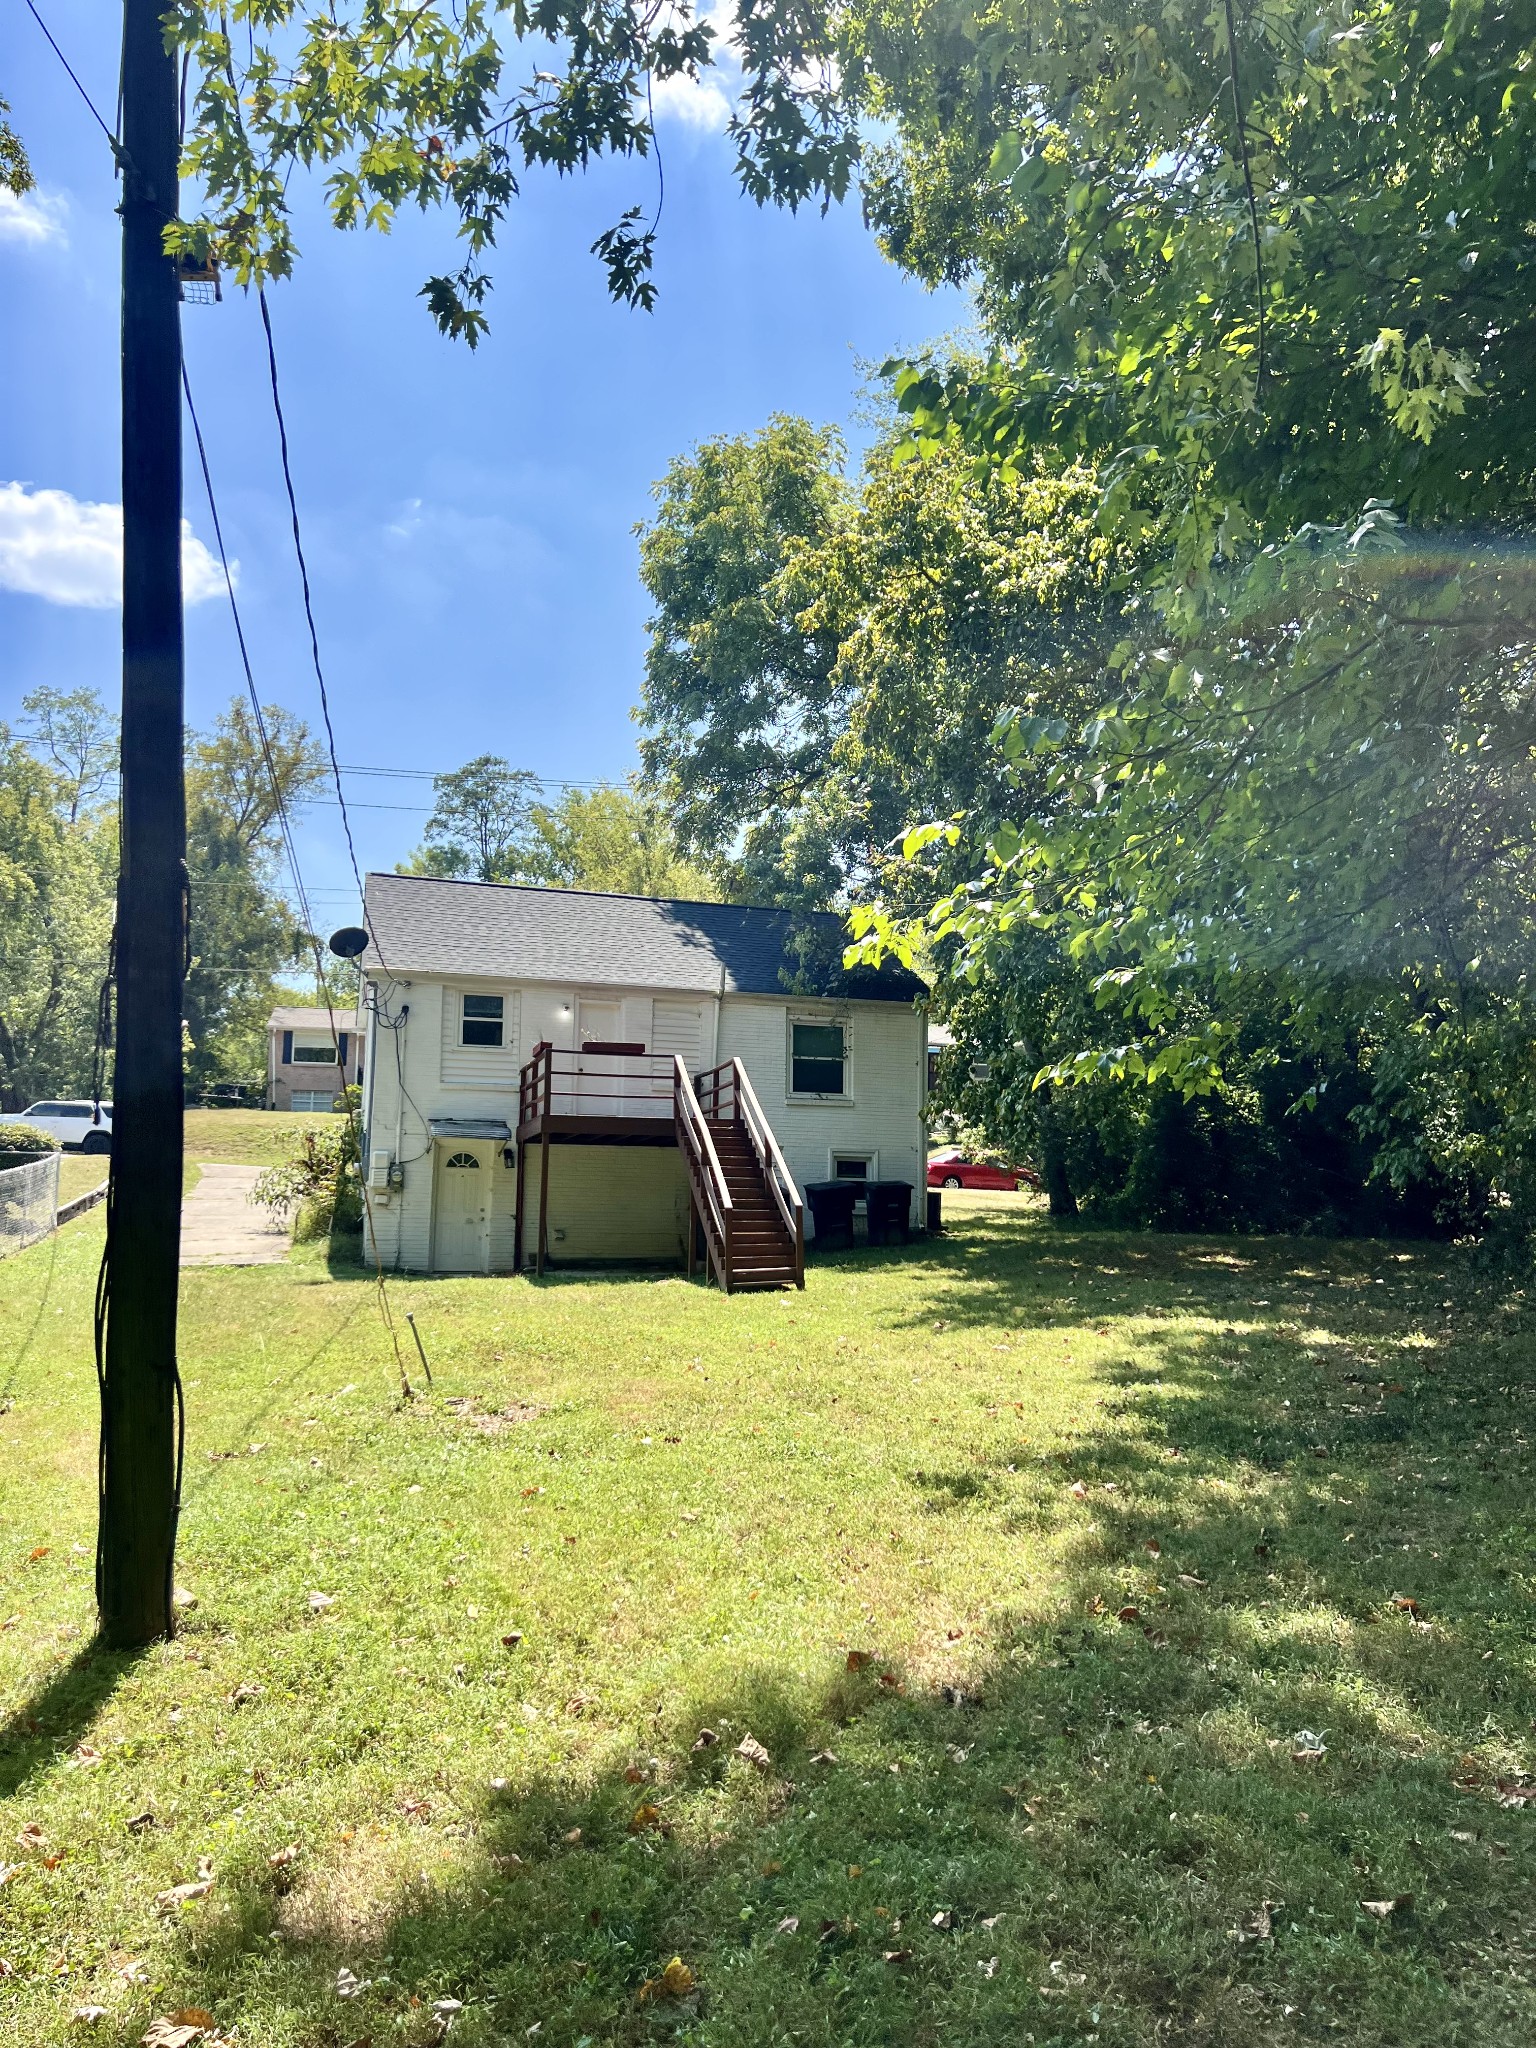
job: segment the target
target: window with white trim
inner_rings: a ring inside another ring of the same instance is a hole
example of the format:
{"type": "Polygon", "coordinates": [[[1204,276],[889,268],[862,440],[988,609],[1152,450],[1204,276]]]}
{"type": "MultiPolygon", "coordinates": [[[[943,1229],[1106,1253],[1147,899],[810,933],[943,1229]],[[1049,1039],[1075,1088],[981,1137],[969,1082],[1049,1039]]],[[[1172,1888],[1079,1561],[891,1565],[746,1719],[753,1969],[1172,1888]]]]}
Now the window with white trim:
{"type": "Polygon", "coordinates": [[[461,997],[460,1044],[466,1047],[501,1047],[504,1042],[504,998],[500,995],[477,994],[466,992],[461,997]]]}
{"type": "Polygon", "coordinates": [[[309,1090],[293,1089],[290,1098],[292,1110],[304,1113],[329,1112],[336,1097],[333,1090],[309,1090]]]}
{"type": "Polygon", "coordinates": [[[831,1177],[836,1180],[863,1181],[876,1177],[876,1161],[874,1155],[866,1153],[858,1154],[835,1152],[830,1155],[831,1177]]]}
{"type": "Polygon", "coordinates": [[[292,1035],[290,1064],[327,1064],[333,1066],[337,1065],[337,1045],[327,1033],[295,1031],[292,1035]]]}
{"type": "Polygon", "coordinates": [[[847,1096],[848,1046],[847,1025],[840,1020],[791,1018],[789,1028],[789,1091],[792,1095],[842,1098],[847,1096]]]}

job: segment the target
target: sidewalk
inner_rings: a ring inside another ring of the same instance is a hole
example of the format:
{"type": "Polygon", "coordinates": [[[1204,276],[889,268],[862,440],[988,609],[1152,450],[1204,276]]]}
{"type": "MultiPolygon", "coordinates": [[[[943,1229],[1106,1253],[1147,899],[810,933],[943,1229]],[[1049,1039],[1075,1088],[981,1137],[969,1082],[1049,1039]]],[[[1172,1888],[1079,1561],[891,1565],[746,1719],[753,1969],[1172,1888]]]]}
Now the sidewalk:
{"type": "Polygon", "coordinates": [[[261,1171],[259,1167],[228,1164],[201,1164],[199,1183],[183,1202],[180,1266],[247,1265],[283,1262],[289,1250],[289,1234],[285,1225],[274,1225],[267,1211],[250,1204],[247,1198],[261,1171]]]}

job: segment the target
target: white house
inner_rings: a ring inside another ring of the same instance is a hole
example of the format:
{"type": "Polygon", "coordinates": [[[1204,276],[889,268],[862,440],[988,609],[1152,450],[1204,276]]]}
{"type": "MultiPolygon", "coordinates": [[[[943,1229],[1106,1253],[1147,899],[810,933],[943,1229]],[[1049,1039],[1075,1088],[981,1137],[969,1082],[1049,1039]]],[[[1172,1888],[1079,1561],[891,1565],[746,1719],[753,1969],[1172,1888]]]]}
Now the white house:
{"type": "Polygon", "coordinates": [[[496,1273],[573,1261],[705,1261],[727,1287],[794,1284],[814,1221],[800,1206],[806,1185],[845,1181],[916,1222],[925,1181],[926,1032],[920,981],[895,963],[844,970],[841,919],[756,908],[371,873],[367,880],[363,966],[365,1173],[371,1229],[384,1264],[409,1270],[496,1273]]]}
{"type": "Polygon", "coordinates": [[[362,1077],[362,1039],[350,1007],[333,1014],[322,1008],[277,1006],[268,1019],[268,1061],[266,1107],[273,1110],[330,1111],[341,1090],[343,1073],[348,1084],[356,1084],[362,1077]]]}

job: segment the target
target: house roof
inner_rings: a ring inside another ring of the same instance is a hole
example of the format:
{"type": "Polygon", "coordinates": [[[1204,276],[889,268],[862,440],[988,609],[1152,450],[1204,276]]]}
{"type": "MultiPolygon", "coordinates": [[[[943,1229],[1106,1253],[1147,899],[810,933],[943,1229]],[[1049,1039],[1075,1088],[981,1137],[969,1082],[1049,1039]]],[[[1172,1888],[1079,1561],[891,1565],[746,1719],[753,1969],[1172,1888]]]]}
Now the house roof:
{"type": "MultiPolygon", "coordinates": [[[[295,1029],[329,1031],[332,1027],[332,1013],[323,1008],[291,1006],[277,1006],[271,1012],[268,1021],[269,1028],[282,1030],[295,1029]]],[[[350,1005],[337,1005],[334,1013],[337,1029],[351,1029],[355,1020],[350,1005]]]]}
{"type": "Polygon", "coordinates": [[[739,994],[805,994],[847,999],[909,1001],[925,992],[922,980],[894,961],[846,969],[840,964],[847,928],[839,915],[376,873],[366,880],[365,917],[372,938],[361,965],[395,974],[464,975],[507,980],[739,994]]]}

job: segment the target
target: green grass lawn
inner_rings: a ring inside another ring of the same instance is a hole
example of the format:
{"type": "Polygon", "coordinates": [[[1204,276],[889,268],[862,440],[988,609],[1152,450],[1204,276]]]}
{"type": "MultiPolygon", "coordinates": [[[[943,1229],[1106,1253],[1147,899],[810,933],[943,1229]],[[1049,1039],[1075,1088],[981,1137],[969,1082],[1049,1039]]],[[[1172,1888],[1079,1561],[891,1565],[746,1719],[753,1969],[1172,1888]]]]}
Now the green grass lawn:
{"type": "Polygon", "coordinates": [[[65,1203],[100,1186],[107,1178],[109,1159],[104,1155],[65,1151],[60,1154],[59,1183],[59,1202],[65,1203]]]}
{"type": "Polygon", "coordinates": [[[294,1150],[297,1132],[310,1127],[327,1127],[341,1119],[332,1113],[303,1113],[239,1109],[188,1108],[184,1118],[184,1152],[188,1161],[267,1165],[288,1159],[294,1150]]]}
{"type": "Polygon", "coordinates": [[[181,1357],[190,1415],[179,1582],[197,1597],[177,1640],[130,1661],[91,1652],[95,1392],[88,1342],[99,1216],[0,1266],[0,1868],[0,2039],[34,2048],[88,2038],[75,2009],[104,2006],[90,2040],[124,2048],[158,2015],[197,2004],[249,2048],[427,2048],[453,1998],[452,2048],[677,2043],[699,2048],[1344,2043],[1356,2048],[1526,2048],[1536,2033],[1532,1812],[1531,1324],[1440,1247],[1173,1239],[1053,1229],[1033,1203],[970,1197],[941,1242],[814,1265],[804,1295],[727,1298],[677,1279],[406,1280],[390,1289],[396,1318],[414,1309],[437,1380],[404,1403],[372,1283],[302,1251],[284,1268],[187,1272],[181,1357]],[[210,1857],[212,1890],[157,1912],[156,1896],[195,1881],[210,1857]]]}

